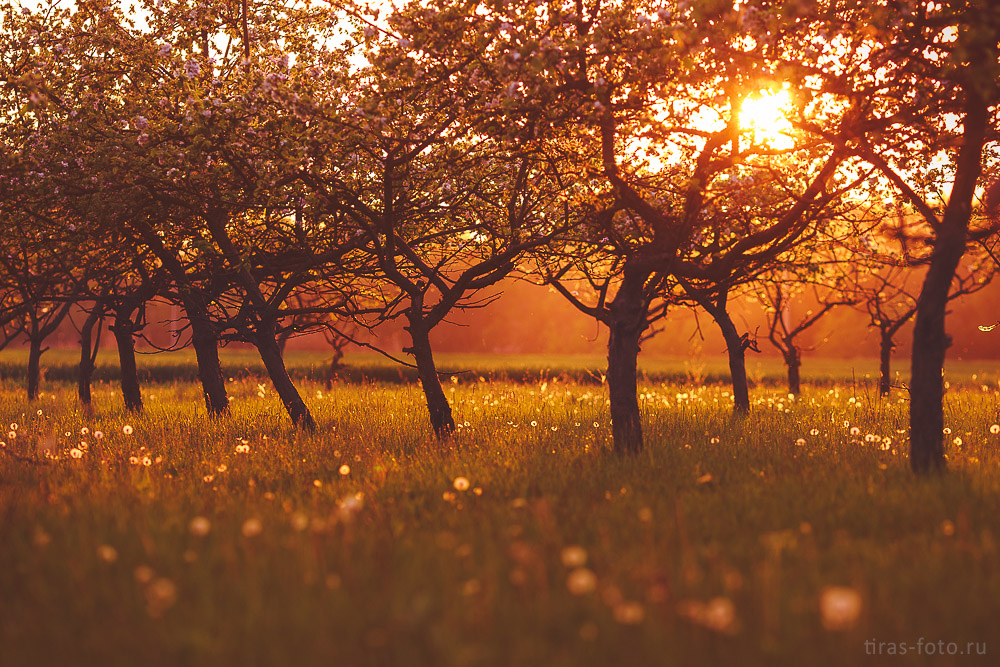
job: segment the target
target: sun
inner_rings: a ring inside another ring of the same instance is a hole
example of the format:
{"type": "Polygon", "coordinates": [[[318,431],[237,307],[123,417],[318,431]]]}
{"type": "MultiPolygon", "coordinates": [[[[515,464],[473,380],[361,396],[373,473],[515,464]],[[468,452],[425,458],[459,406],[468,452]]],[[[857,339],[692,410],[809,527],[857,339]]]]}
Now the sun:
{"type": "Polygon", "coordinates": [[[791,105],[791,98],[786,88],[777,91],[763,90],[744,99],[739,112],[739,125],[750,136],[755,144],[781,150],[791,148],[795,145],[791,135],[792,127],[786,114],[791,105]]]}

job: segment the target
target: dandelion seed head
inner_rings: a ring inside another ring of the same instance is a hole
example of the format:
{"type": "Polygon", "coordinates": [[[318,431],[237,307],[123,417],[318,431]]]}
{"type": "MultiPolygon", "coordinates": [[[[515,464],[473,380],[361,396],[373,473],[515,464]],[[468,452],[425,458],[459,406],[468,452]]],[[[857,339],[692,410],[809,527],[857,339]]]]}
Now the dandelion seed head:
{"type": "Polygon", "coordinates": [[[847,630],[854,626],[860,616],[862,607],[862,598],[859,592],[851,587],[839,586],[827,586],[821,591],[820,600],[821,623],[826,630],[835,631],[847,630]]]}
{"type": "Polygon", "coordinates": [[[190,520],[188,527],[190,533],[195,536],[202,537],[208,534],[211,529],[211,523],[205,516],[196,516],[190,520]]]}
{"type": "Polygon", "coordinates": [[[568,575],[566,581],[567,588],[572,595],[583,595],[591,593],[597,588],[597,577],[593,571],[584,567],[580,567],[571,571],[568,575]]]}
{"type": "Polygon", "coordinates": [[[583,547],[576,545],[571,545],[563,548],[560,555],[563,565],[568,568],[579,568],[586,564],[588,557],[587,551],[583,547]]]}
{"type": "Polygon", "coordinates": [[[258,536],[262,533],[263,529],[261,521],[256,518],[249,518],[242,524],[241,531],[242,535],[247,538],[252,538],[258,536]]]}
{"type": "Polygon", "coordinates": [[[613,611],[613,616],[618,623],[625,625],[636,625],[641,623],[645,617],[645,609],[641,603],[632,601],[624,601],[614,606],[613,611]]]}

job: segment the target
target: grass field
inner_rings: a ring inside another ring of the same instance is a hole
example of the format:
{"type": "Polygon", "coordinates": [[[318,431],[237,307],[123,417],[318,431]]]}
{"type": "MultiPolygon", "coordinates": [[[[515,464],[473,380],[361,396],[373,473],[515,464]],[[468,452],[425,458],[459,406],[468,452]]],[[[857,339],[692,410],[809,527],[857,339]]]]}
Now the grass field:
{"type": "Polygon", "coordinates": [[[940,478],[915,479],[907,469],[905,393],[880,401],[859,370],[831,361],[823,381],[792,402],[780,388],[781,366],[761,367],[750,418],[734,422],[725,385],[692,383],[717,371],[676,360],[650,366],[641,390],[648,450],[634,459],[611,456],[605,389],[574,360],[520,359],[485,367],[483,359],[447,358],[442,365],[473,370],[448,387],[461,428],[448,444],[433,441],[418,388],[407,380],[321,384],[322,361],[294,354],[288,359],[320,427],[312,435],[295,432],[249,355],[227,357],[233,415],[224,421],[207,420],[198,388],[162,357],[143,358],[152,376],[170,380],[145,385],[146,414],[125,416],[113,383],[97,383],[93,413],[81,411],[70,383],[69,354],[50,354],[43,398],[29,405],[23,396],[15,357],[0,357],[3,450],[0,463],[0,665],[661,665],[994,664],[1000,652],[1000,464],[996,368],[950,366],[946,413],[950,473],[940,478]],[[909,656],[878,655],[874,642],[906,642],[909,656]],[[950,644],[963,656],[925,655],[950,644]]]}

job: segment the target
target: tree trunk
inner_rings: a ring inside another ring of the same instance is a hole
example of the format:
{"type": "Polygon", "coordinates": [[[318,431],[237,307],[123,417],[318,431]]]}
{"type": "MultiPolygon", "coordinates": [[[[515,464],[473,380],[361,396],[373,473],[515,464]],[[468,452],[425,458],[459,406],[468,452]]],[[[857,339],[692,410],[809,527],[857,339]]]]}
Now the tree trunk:
{"type": "Polygon", "coordinates": [[[784,357],[787,368],[788,388],[788,392],[795,396],[799,396],[801,392],[801,381],[800,377],[801,357],[799,350],[792,344],[788,342],[788,351],[785,353],[784,357]]]}
{"type": "Polygon", "coordinates": [[[192,343],[196,355],[199,379],[202,385],[205,402],[209,416],[219,416],[229,413],[229,401],[218,353],[218,338],[212,323],[194,308],[185,308],[192,331],[192,343]]]}
{"type": "Polygon", "coordinates": [[[263,362],[274,387],[294,425],[310,431],[315,429],[316,424],[307,406],[299,394],[286,369],[279,346],[274,335],[274,326],[261,325],[260,329],[254,335],[252,340],[263,362]]]}
{"type": "Polygon", "coordinates": [[[140,385],[138,379],[134,340],[134,325],[130,318],[122,312],[116,314],[114,326],[110,327],[116,339],[120,365],[120,382],[126,411],[136,413],[142,413],[143,405],[140,385]]]}
{"type": "Polygon", "coordinates": [[[750,407],[747,375],[746,375],[744,342],[736,328],[724,305],[718,308],[713,308],[710,313],[720,328],[727,346],[728,358],[734,397],[734,412],[739,415],[745,415],[749,413],[750,407]]]}
{"type": "MultiPolygon", "coordinates": [[[[429,329],[419,314],[412,313],[408,314],[409,324],[406,328],[410,335],[412,346],[406,350],[414,357],[418,374],[429,412],[430,421],[436,436],[440,439],[447,439],[456,429],[450,405],[444,392],[437,372],[429,337],[429,329]]],[[[420,308],[416,304],[413,308],[420,308]]]]}
{"type": "Polygon", "coordinates": [[[883,333],[880,340],[880,372],[879,391],[881,396],[888,396],[891,391],[891,355],[894,348],[894,344],[892,336],[883,333]]]}
{"type": "Polygon", "coordinates": [[[81,354],[78,369],[78,396],[82,404],[89,407],[92,399],[91,386],[95,365],[97,350],[97,344],[94,339],[94,330],[103,316],[99,306],[95,305],[82,325],[80,332],[80,338],[81,354]]]}
{"type": "Polygon", "coordinates": [[[618,455],[639,453],[644,446],[637,394],[637,359],[640,349],[640,337],[646,326],[647,305],[643,293],[646,275],[641,273],[637,275],[627,269],[617,295],[610,304],[607,381],[609,394],[612,426],[613,448],[618,455]]]}
{"type": "Polygon", "coordinates": [[[911,359],[910,416],[911,467],[918,474],[942,470],[946,466],[943,447],[943,373],[945,353],[951,342],[945,331],[945,314],[950,287],[958,264],[965,251],[967,233],[975,187],[982,169],[982,154],[987,124],[987,105],[971,87],[966,85],[966,95],[963,144],[960,150],[951,193],[938,230],[927,273],[918,299],[911,359]]]}
{"type": "Polygon", "coordinates": [[[29,338],[29,353],[27,373],[27,396],[29,401],[35,400],[38,396],[40,381],[40,358],[43,352],[41,345],[42,340],[38,335],[34,335],[29,338]]]}

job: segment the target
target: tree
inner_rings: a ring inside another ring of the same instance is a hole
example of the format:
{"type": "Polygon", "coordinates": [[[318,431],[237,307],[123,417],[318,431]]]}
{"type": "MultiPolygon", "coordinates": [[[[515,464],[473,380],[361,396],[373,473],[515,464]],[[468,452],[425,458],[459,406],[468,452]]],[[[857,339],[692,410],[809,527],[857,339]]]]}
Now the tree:
{"type": "Polygon", "coordinates": [[[974,223],[973,198],[996,130],[995,105],[999,98],[1000,7],[972,1],[948,0],[940,3],[887,3],[843,2],[817,3],[788,39],[789,53],[804,54],[790,69],[841,104],[852,109],[849,132],[844,136],[845,127],[823,122],[812,123],[813,131],[870,163],[927,225],[926,240],[933,246],[918,299],[911,360],[910,413],[911,466],[917,474],[945,469],[943,438],[943,363],[950,340],[945,331],[946,306],[955,272],[970,240],[993,232],[974,223]],[[834,130],[842,135],[839,141],[830,135],[834,130]]]}

